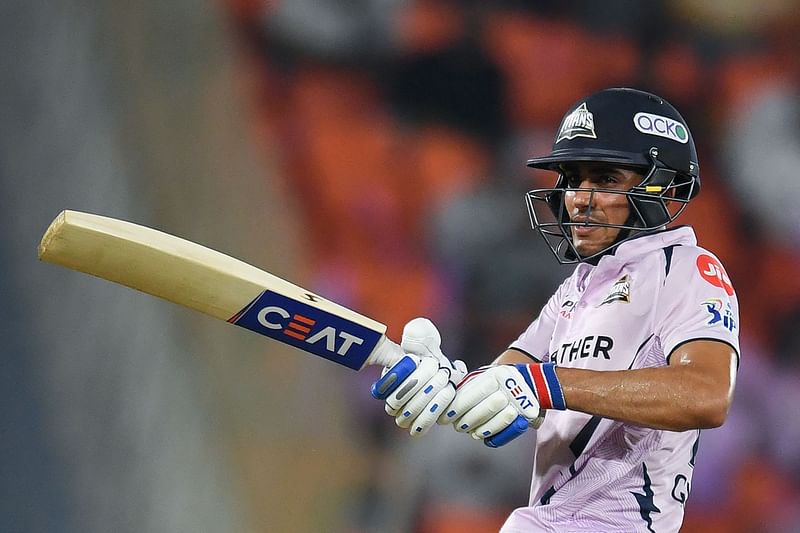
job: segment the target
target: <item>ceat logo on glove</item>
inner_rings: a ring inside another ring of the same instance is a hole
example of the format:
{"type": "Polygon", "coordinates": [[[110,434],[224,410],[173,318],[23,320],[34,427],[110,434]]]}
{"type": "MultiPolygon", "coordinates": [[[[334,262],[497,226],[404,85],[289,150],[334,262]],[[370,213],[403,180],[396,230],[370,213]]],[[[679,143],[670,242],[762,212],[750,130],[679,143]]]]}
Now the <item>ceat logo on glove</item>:
{"type": "Polygon", "coordinates": [[[712,285],[723,289],[729,297],[735,293],[730,279],[719,261],[710,255],[702,254],[697,257],[696,264],[699,272],[702,278],[712,285]]]}
{"type": "Polygon", "coordinates": [[[524,393],[524,389],[518,384],[514,378],[510,377],[505,380],[505,385],[514,398],[519,402],[521,408],[524,409],[534,407],[533,403],[530,400],[524,393]]]}

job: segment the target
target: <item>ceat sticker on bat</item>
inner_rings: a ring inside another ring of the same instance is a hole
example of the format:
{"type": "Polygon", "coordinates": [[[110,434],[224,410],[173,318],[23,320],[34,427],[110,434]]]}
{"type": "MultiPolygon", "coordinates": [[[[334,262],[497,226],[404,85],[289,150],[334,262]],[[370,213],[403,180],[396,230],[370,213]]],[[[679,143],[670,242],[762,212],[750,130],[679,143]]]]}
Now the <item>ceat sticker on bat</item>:
{"type": "Polygon", "coordinates": [[[702,278],[712,285],[723,289],[729,297],[734,294],[734,290],[730,280],[724,268],[716,258],[706,254],[702,254],[697,257],[696,264],[699,272],[702,278]]]}

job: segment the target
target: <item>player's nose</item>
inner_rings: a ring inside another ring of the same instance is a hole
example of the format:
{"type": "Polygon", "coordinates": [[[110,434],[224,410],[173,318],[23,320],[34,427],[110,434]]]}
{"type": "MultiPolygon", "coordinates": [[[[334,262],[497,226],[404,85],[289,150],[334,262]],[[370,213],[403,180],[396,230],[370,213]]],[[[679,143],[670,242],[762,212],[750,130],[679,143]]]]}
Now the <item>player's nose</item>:
{"type": "Polygon", "coordinates": [[[578,189],[571,191],[573,206],[579,209],[584,209],[592,205],[594,198],[594,190],[590,183],[583,182],[578,189]]]}

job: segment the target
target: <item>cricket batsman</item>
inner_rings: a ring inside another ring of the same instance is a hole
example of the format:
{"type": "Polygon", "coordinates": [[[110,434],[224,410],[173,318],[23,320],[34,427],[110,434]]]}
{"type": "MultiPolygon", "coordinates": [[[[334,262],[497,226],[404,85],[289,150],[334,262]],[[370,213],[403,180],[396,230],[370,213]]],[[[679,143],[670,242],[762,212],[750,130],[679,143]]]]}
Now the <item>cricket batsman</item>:
{"type": "Polygon", "coordinates": [[[385,401],[386,411],[414,435],[424,435],[435,422],[448,425],[492,447],[501,447],[532,427],[536,433],[529,503],[513,511],[502,528],[503,533],[541,532],[677,532],[681,527],[702,429],[718,427],[725,421],[732,399],[739,360],[739,312],[736,294],[723,265],[711,252],[699,246],[690,226],[669,226],[701,189],[696,147],[686,121],[672,105],[656,95],[628,88],[602,90],[575,103],[563,117],[550,154],[530,159],[527,166],[556,172],[554,187],[529,191],[525,197],[532,223],[559,262],[577,265],[529,326],[494,361],[461,377],[463,363],[449,361],[439,350],[439,335],[432,323],[418,318],[407,325],[402,346],[407,355],[373,384],[373,395],[385,401]]]}

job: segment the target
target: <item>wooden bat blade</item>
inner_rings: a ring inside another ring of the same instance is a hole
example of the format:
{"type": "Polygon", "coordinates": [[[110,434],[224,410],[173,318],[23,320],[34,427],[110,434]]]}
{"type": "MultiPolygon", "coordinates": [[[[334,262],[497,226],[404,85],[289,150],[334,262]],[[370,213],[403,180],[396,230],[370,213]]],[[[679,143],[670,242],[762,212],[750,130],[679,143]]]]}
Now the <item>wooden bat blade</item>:
{"type": "Polygon", "coordinates": [[[385,339],[386,325],[323,298],[285,280],[232,257],[193,242],[151,228],[116,219],[87,213],[66,210],[59,214],[49,226],[39,244],[38,255],[41,260],[121,284],[235,324],[354,369],[360,369],[366,364],[387,364],[403,356],[394,352],[389,361],[368,360],[378,344],[385,339]]]}

